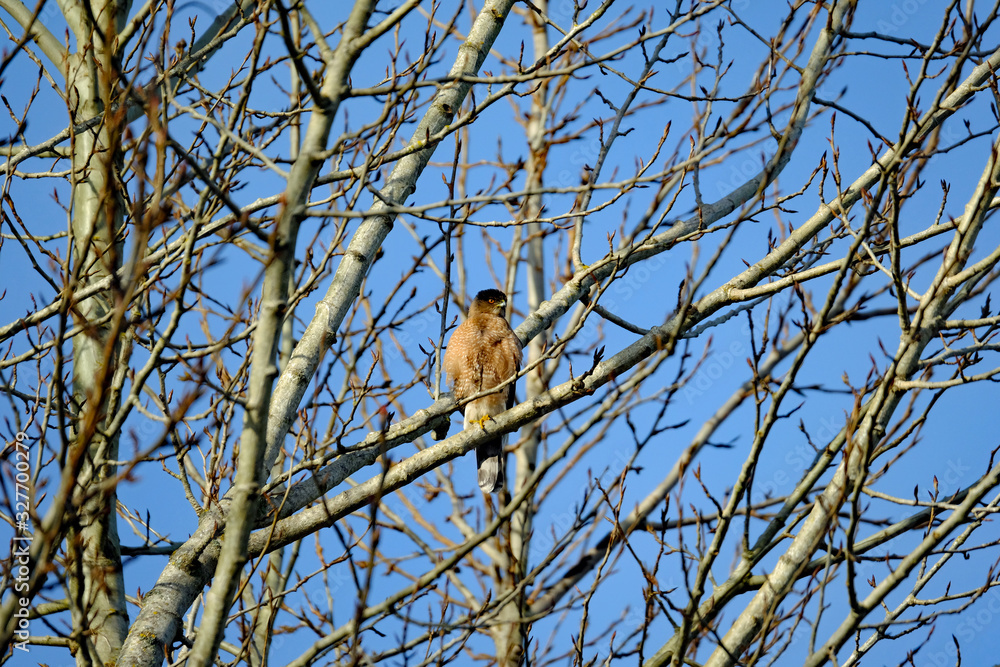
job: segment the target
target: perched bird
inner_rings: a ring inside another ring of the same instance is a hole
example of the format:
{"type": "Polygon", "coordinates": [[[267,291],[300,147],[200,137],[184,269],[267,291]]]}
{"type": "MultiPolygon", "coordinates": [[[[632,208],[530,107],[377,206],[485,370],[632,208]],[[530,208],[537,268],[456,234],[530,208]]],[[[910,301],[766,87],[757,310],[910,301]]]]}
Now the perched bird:
{"type": "MultiPolygon", "coordinates": [[[[500,290],[488,289],[478,293],[470,306],[467,320],[457,327],[448,342],[443,364],[450,381],[455,398],[460,402],[483,391],[494,388],[519,373],[522,356],[522,345],[505,318],[506,296],[500,290]]],[[[499,490],[504,484],[505,456],[503,450],[508,436],[504,435],[477,446],[478,483],[483,492],[490,493],[499,490]]],[[[494,416],[500,414],[514,405],[514,382],[500,390],[474,400],[464,406],[464,429],[475,423],[482,426],[494,416]]]]}

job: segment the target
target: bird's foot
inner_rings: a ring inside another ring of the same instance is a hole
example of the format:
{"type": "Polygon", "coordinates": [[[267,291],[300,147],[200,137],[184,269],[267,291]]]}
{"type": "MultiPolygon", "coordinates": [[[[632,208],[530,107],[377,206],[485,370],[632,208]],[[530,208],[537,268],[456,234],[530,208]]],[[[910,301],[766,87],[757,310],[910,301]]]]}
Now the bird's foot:
{"type": "Polygon", "coordinates": [[[478,419],[474,419],[470,420],[470,424],[478,425],[481,429],[485,430],[485,424],[490,421],[494,421],[491,415],[487,415],[478,419]]]}

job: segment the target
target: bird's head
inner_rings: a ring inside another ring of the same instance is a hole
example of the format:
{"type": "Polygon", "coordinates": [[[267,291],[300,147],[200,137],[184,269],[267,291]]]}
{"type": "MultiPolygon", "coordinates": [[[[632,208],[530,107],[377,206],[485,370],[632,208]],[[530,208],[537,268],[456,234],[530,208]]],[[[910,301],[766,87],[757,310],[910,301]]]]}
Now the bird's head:
{"type": "Polygon", "coordinates": [[[475,297],[470,307],[469,316],[485,313],[496,315],[501,317],[505,317],[507,299],[504,293],[496,289],[487,289],[479,292],[475,297]]]}

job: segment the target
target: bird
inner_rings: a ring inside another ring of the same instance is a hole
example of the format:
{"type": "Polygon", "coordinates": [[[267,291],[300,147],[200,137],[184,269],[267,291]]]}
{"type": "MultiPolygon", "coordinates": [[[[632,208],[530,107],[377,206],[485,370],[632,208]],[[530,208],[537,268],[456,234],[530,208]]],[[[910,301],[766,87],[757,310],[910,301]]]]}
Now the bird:
{"type": "MultiPolygon", "coordinates": [[[[446,347],[443,364],[457,402],[461,402],[483,391],[492,389],[517,375],[520,369],[522,357],[522,344],[505,317],[507,298],[501,290],[486,289],[477,293],[470,306],[466,320],[455,329],[446,347]]],[[[478,484],[484,493],[493,493],[503,488],[505,481],[505,457],[503,449],[507,439],[505,434],[477,446],[478,484]]],[[[468,402],[462,407],[464,416],[463,429],[475,424],[481,426],[515,404],[514,382],[510,382],[498,391],[468,402]]]]}

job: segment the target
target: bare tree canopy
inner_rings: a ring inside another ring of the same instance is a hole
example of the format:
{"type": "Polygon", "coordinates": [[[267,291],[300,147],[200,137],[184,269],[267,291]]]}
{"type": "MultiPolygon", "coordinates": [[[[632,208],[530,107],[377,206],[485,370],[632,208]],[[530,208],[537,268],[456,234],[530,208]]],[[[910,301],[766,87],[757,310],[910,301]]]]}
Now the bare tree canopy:
{"type": "Polygon", "coordinates": [[[995,211],[1000,204],[1000,3],[948,0],[750,2],[746,0],[465,2],[276,0],[0,0],[0,100],[10,121],[0,125],[0,433],[2,662],[17,665],[432,665],[980,665],[993,664],[1000,616],[1000,450],[995,411],[1000,403],[1000,318],[990,299],[1000,257],[995,211]],[[524,348],[519,373],[455,401],[442,370],[446,344],[477,293],[490,288],[524,348]],[[506,477],[495,494],[479,491],[472,450],[506,438],[506,477]],[[460,413],[494,391],[486,418],[460,413]]]}

